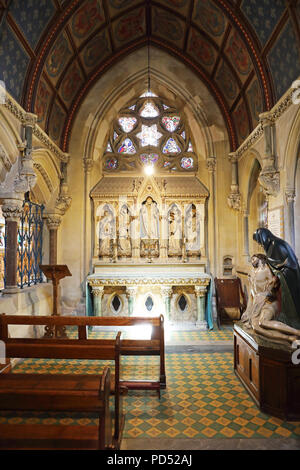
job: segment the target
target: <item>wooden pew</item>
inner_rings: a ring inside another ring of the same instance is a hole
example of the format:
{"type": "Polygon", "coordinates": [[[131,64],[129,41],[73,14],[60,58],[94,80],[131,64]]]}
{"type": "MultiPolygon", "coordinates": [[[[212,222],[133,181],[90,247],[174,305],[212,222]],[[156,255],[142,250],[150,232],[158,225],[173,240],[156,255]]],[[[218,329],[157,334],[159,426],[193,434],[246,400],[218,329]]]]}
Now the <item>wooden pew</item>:
{"type": "Polygon", "coordinates": [[[1,409],[21,409],[25,410],[80,411],[89,409],[93,411],[97,410],[98,420],[98,426],[63,425],[15,424],[0,424],[0,449],[5,450],[17,449],[69,450],[75,449],[79,450],[106,450],[111,449],[112,430],[111,425],[111,416],[109,408],[110,384],[110,369],[105,367],[102,374],[91,378],[87,376],[38,374],[0,374],[0,397],[1,409]]]}
{"type": "MultiPolygon", "coordinates": [[[[125,386],[120,384],[120,341],[121,331],[117,334],[116,339],[103,339],[95,340],[87,339],[87,328],[90,320],[86,317],[33,316],[13,315],[1,314],[0,319],[0,339],[6,343],[6,356],[12,358],[80,359],[111,360],[115,361],[115,374],[111,376],[111,391],[114,395],[115,405],[115,421],[113,441],[113,446],[119,449],[124,423],[124,415],[122,411],[122,400],[121,393],[126,391],[125,386]],[[58,338],[11,338],[8,334],[8,325],[36,325],[52,327],[58,327],[71,325],[77,326],[78,334],[78,339],[58,338]]],[[[8,372],[1,374],[0,385],[4,386],[6,379],[8,385],[13,380],[24,381],[26,387],[29,380],[34,380],[29,378],[28,374],[13,374],[8,372]],[[12,376],[20,376],[19,380],[12,376]]],[[[24,409],[24,403],[16,391],[13,402],[14,409],[10,400],[6,406],[5,401],[0,398],[0,409],[12,409],[17,410],[24,409]]],[[[86,388],[85,382],[91,383],[91,379],[94,378],[94,394],[98,376],[87,374],[82,376],[82,386],[86,388]]],[[[93,411],[93,407],[89,406],[94,402],[88,400],[80,402],[81,411],[93,411]]],[[[66,398],[64,409],[70,411],[79,411],[77,407],[68,408],[68,401],[66,398]]],[[[62,374],[49,374],[48,377],[55,377],[58,382],[62,374]]],[[[34,410],[35,403],[33,399],[30,403],[33,408],[26,408],[34,410]]],[[[45,409],[49,409],[46,400],[45,409]]],[[[46,374],[33,374],[41,376],[46,374]]]]}

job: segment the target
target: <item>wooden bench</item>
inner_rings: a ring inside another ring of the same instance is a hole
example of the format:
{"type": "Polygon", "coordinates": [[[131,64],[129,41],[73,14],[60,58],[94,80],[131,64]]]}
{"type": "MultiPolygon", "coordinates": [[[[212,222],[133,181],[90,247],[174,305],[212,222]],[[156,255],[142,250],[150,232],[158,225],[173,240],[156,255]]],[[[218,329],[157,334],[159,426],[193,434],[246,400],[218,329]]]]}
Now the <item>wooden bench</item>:
{"type": "Polygon", "coordinates": [[[150,339],[122,339],[120,345],[120,354],[124,356],[159,356],[159,376],[158,380],[145,380],[133,379],[125,381],[121,379],[121,383],[129,390],[156,390],[160,398],[160,390],[166,388],[165,355],[164,324],[164,319],[163,315],[155,317],[88,317],[90,326],[95,326],[99,327],[103,326],[124,327],[134,327],[138,326],[142,327],[148,325],[152,327],[150,339]]]}
{"type": "Polygon", "coordinates": [[[102,375],[88,377],[74,374],[70,375],[30,374],[0,374],[0,397],[1,409],[15,409],[42,411],[40,410],[63,411],[69,410],[74,411],[97,411],[98,419],[98,426],[93,425],[87,426],[58,424],[60,425],[42,424],[0,424],[0,449],[5,450],[17,449],[70,450],[74,449],[87,450],[106,450],[111,449],[112,436],[111,417],[109,407],[110,385],[110,369],[105,366],[102,375]]]}
{"type": "MultiPolygon", "coordinates": [[[[113,441],[113,446],[119,449],[124,423],[124,415],[122,411],[122,400],[121,393],[126,391],[125,386],[120,384],[120,341],[121,331],[117,334],[116,339],[87,339],[87,328],[90,320],[86,317],[33,316],[2,315],[0,317],[0,339],[6,343],[6,355],[10,358],[33,358],[113,360],[115,364],[115,374],[111,376],[111,382],[110,389],[115,401],[115,421],[113,441]],[[78,339],[60,338],[9,338],[8,329],[9,325],[37,325],[49,327],[58,327],[72,325],[77,327],[78,333],[78,339]]],[[[58,374],[35,374],[31,377],[27,374],[15,374],[10,372],[7,366],[1,374],[0,409],[23,410],[27,402],[21,394],[22,389],[32,390],[32,397],[35,392],[39,395],[48,393],[46,387],[42,392],[36,388],[34,376],[39,376],[43,382],[42,375],[48,377],[51,383],[52,378],[58,382],[66,375],[58,374]],[[19,381],[11,400],[6,393],[5,384],[10,385],[13,381],[19,381]],[[4,395],[1,399],[1,391],[4,395]],[[33,392],[34,388],[38,391],[33,392]]],[[[75,403],[71,405],[72,401],[65,391],[65,402],[61,396],[59,410],[78,411],[97,412],[97,402],[92,402],[98,389],[97,385],[98,375],[85,374],[81,376],[81,387],[90,398],[83,399],[77,404],[75,403]],[[93,378],[94,387],[90,389],[93,378]]],[[[35,410],[35,400],[28,397],[28,409],[35,410]]],[[[45,397],[44,405],[46,410],[51,410],[51,404],[49,408],[45,397]]],[[[77,375],[71,375],[69,380],[71,385],[77,375]]],[[[53,395],[49,392],[49,398],[53,395]]]]}

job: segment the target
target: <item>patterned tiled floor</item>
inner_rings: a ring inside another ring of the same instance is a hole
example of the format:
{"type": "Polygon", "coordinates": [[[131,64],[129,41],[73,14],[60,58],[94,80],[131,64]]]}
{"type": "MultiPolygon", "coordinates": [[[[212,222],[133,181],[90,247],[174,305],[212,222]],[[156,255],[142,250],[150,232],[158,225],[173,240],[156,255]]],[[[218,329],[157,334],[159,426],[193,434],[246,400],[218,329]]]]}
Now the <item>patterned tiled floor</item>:
{"type": "MultiPolygon", "coordinates": [[[[175,343],[183,343],[199,341],[233,341],[233,332],[232,328],[228,327],[223,327],[219,330],[216,326],[213,330],[196,330],[196,329],[188,331],[172,330],[166,329],[165,334],[165,340],[166,344],[175,343]]],[[[94,331],[89,332],[89,338],[96,339],[100,338],[105,339],[113,338],[117,335],[115,331],[94,331]]],[[[122,331],[122,338],[129,338],[134,337],[134,333],[133,328],[126,331],[122,331]]],[[[75,329],[69,329],[68,332],[69,337],[78,337],[75,329]]],[[[122,330],[120,327],[115,330],[122,330]]]]}
{"type": "MultiPolygon", "coordinates": [[[[166,354],[167,389],[163,391],[159,400],[156,393],[147,391],[131,391],[124,401],[126,420],[123,438],[189,438],[193,439],[222,438],[300,438],[300,422],[287,422],[271,417],[260,412],[234,374],[232,353],[212,353],[208,354],[166,354]]],[[[15,372],[95,373],[103,368],[104,361],[84,361],[38,360],[30,359],[15,367],[15,372]]],[[[48,424],[59,422],[87,425],[96,423],[96,418],[90,415],[77,414],[31,413],[19,413],[18,416],[1,412],[0,422],[20,423],[29,419],[31,423],[41,422],[48,424]]],[[[148,377],[157,376],[158,366],[157,358],[145,357],[136,358],[130,357],[124,359],[123,377],[148,377]]]]}

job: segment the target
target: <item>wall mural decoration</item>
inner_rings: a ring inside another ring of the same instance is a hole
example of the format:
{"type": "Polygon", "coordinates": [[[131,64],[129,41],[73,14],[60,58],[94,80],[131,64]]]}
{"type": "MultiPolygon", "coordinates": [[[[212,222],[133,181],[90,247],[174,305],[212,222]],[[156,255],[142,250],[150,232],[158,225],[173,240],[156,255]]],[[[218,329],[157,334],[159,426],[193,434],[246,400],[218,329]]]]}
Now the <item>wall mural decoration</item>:
{"type": "Polygon", "coordinates": [[[238,139],[240,145],[245,138],[249,135],[249,126],[246,107],[245,102],[241,101],[238,106],[234,112],[234,118],[238,135],[238,139]]]}
{"type": "Polygon", "coordinates": [[[73,17],[71,22],[72,26],[72,32],[75,38],[81,41],[93,32],[94,29],[98,27],[105,22],[104,14],[102,11],[101,1],[97,0],[87,0],[83,5],[76,13],[73,17]]]}
{"type": "Polygon", "coordinates": [[[51,51],[46,62],[46,70],[50,78],[54,79],[55,84],[57,80],[68,60],[72,55],[72,50],[66,35],[65,33],[61,33],[51,50],[51,51]]]}
{"type": "Polygon", "coordinates": [[[286,24],[280,35],[278,37],[268,56],[268,61],[270,65],[275,85],[276,99],[279,99],[284,93],[294,80],[298,78],[300,74],[300,54],[296,36],[294,31],[292,22],[289,20],[286,24]]]}
{"type": "Polygon", "coordinates": [[[243,41],[237,31],[233,31],[228,40],[226,50],[232,62],[233,67],[237,69],[239,73],[243,76],[247,76],[251,69],[251,60],[246,47],[243,41]]]}
{"type": "Polygon", "coordinates": [[[87,69],[94,68],[95,64],[99,62],[105,58],[111,51],[111,47],[109,41],[108,34],[107,36],[107,31],[105,31],[96,35],[85,47],[82,52],[81,56],[83,60],[83,64],[87,69]]]}
{"type": "Polygon", "coordinates": [[[162,10],[155,8],[153,11],[153,34],[160,36],[168,40],[176,43],[181,45],[184,38],[184,23],[182,22],[173,15],[162,10]]]}
{"type": "Polygon", "coordinates": [[[223,13],[212,1],[208,0],[204,1],[200,0],[196,0],[195,3],[193,15],[193,20],[197,22],[205,31],[214,37],[220,38],[224,34],[226,25],[226,21],[223,13]]]}
{"type": "Polygon", "coordinates": [[[189,42],[188,47],[188,53],[192,55],[200,64],[207,68],[212,69],[216,59],[216,55],[217,55],[216,51],[211,44],[200,35],[195,29],[191,29],[189,42]]]}
{"type": "Polygon", "coordinates": [[[61,95],[64,100],[68,102],[72,100],[75,95],[77,91],[80,87],[83,80],[82,73],[76,61],[69,68],[67,73],[61,85],[60,90],[61,95]]]}
{"type": "Polygon", "coordinates": [[[241,5],[241,9],[246,16],[256,33],[262,44],[265,45],[272,33],[285,9],[285,3],[281,0],[274,0],[266,2],[262,2],[261,0],[243,0],[241,5]]]}
{"type": "Polygon", "coordinates": [[[118,43],[128,42],[136,38],[145,34],[145,12],[143,8],[141,8],[129,14],[117,22],[114,28],[115,33],[115,37],[118,43]]]}
{"type": "Polygon", "coordinates": [[[253,127],[254,127],[258,124],[259,120],[259,114],[263,112],[262,101],[262,97],[261,92],[258,81],[256,78],[251,84],[247,92],[247,95],[250,107],[252,119],[253,127]]]}
{"type": "Polygon", "coordinates": [[[34,112],[38,117],[37,121],[39,125],[44,124],[44,123],[46,119],[46,115],[49,104],[50,103],[52,94],[51,91],[44,81],[40,81],[37,95],[37,99],[36,99],[34,112]]]}

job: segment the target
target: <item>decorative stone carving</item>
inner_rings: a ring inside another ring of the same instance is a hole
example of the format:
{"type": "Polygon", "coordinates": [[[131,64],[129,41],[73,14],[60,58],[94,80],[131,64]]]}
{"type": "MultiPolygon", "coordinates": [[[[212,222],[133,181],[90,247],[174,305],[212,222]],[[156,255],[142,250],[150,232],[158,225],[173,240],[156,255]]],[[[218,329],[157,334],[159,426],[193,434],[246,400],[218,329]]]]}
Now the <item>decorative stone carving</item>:
{"type": "Polygon", "coordinates": [[[294,189],[287,189],[286,191],[285,189],[285,194],[286,200],[288,204],[296,202],[295,201],[296,193],[294,189]]]}
{"type": "Polygon", "coordinates": [[[6,151],[2,144],[0,142],[0,158],[3,164],[3,165],[7,171],[10,171],[12,164],[6,151]]]}
{"type": "Polygon", "coordinates": [[[49,230],[57,230],[59,227],[61,223],[61,216],[54,214],[47,214],[46,217],[46,223],[49,230]]]}
{"type": "Polygon", "coordinates": [[[22,206],[23,206],[23,202],[22,200],[10,199],[4,199],[2,203],[2,211],[3,215],[6,220],[6,221],[10,221],[19,222],[19,220],[22,215],[23,211],[22,206]]]}
{"type": "Polygon", "coordinates": [[[229,207],[235,210],[241,211],[241,194],[238,192],[231,192],[228,197],[227,200],[229,207]]]}
{"type": "Polygon", "coordinates": [[[83,165],[84,171],[88,173],[89,172],[92,170],[94,163],[93,159],[92,158],[84,157],[83,160],[83,165]]]}
{"type": "Polygon", "coordinates": [[[258,180],[268,196],[277,196],[280,190],[280,173],[277,171],[273,169],[269,171],[267,170],[262,171],[259,176],[258,180]]]}
{"type": "Polygon", "coordinates": [[[215,171],[216,167],[216,158],[214,157],[211,157],[207,158],[206,162],[206,166],[209,172],[211,173],[215,171]]]}

